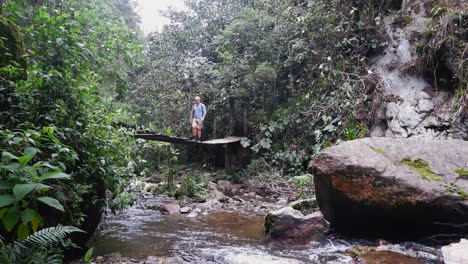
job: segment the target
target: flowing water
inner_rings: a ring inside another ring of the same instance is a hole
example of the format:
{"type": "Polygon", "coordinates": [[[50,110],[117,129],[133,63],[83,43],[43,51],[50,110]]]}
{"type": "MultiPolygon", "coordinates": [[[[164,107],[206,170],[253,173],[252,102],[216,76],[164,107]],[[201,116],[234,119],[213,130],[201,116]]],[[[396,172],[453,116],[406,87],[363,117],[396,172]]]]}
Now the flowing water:
{"type": "MultiPolygon", "coordinates": [[[[206,215],[201,214],[194,218],[190,218],[185,215],[162,215],[156,206],[162,202],[162,197],[146,198],[139,204],[113,215],[108,215],[98,229],[90,245],[95,247],[95,255],[118,254],[122,257],[140,261],[150,258],[168,258],[175,259],[177,263],[266,263],[270,264],[281,263],[353,263],[353,259],[344,252],[356,246],[377,246],[374,242],[362,240],[352,240],[340,238],[335,235],[329,235],[321,241],[311,243],[301,246],[296,246],[265,242],[263,231],[263,215],[258,213],[223,210],[224,211],[213,211],[206,215]]],[[[441,263],[438,249],[414,243],[403,243],[398,245],[390,244],[378,247],[381,249],[391,250],[422,259],[426,263],[441,263]]],[[[158,262],[144,262],[148,263],[160,263],[158,262]]]]}

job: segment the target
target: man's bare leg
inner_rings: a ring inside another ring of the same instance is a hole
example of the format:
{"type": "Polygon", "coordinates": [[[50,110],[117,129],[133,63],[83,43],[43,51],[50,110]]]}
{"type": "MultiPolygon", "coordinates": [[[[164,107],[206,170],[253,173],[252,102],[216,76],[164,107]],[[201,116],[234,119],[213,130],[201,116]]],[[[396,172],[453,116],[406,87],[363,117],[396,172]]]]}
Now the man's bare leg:
{"type": "Polygon", "coordinates": [[[197,137],[201,142],[202,134],[202,130],[201,129],[197,129],[197,137]]]}
{"type": "Polygon", "coordinates": [[[197,138],[198,134],[197,128],[193,127],[195,128],[192,128],[192,134],[194,138],[197,138]]]}

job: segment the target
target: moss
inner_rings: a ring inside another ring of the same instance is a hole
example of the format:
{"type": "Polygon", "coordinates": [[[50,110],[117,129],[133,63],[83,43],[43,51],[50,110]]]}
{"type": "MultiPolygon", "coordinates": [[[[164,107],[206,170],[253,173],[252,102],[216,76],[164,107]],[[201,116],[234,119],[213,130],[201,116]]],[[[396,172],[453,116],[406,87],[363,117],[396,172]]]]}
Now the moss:
{"type": "Polygon", "coordinates": [[[409,157],[405,157],[401,162],[401,164],[410,168],[425,178],[428,179],[436,181],[442,181],[442,178],[434,174],[428,162],[421,159],[414,159],[414,160],[409,157]]]}
{"type": "Polygon", "coordinates": [[[22,40],[22,36],[17,26],[8,20],[0,16],[0,67],[13,66],[17,67],[18,66],[23,70],[20,72],[18,77],[25,78],[27,64],[24,58],[24,48],[22,40]]]}
{"type": "Polygon", "coordinates": [[[269,239],[270,239],[272,233],[276,224],[276,217],[272,216],[273,215],[269,215],[265,218],[265,222],[264,225],[265,229],[264,233],[268,240],[269,239]]]}
{"type": "Polygon", "coordinates": [[[378,153],[382,155],[385,155],[386,154],[385,150],[373,147],[370,147],[371,149],[378,153]]]}
{"type": "Polygon", "coordinates": [[[455,172],[461,177],[468,177],[468,170],[463,168],[458,168],[454,170],[456,171],[455,172]]]}
{"type": "Polygon", "coordinates": [[[356,247],[349,249],[346,250],[346,254],[351,257],[354,258],[360,255],[371,252],[376,251],[376,248],[374,247],[360,246],[356,246],[356,247]]]}
{"type": "Polygon", "coordinates": [[[458,193],[463,200],[468,200],[468,193],[462,190],[458,190],[458,193]]]}

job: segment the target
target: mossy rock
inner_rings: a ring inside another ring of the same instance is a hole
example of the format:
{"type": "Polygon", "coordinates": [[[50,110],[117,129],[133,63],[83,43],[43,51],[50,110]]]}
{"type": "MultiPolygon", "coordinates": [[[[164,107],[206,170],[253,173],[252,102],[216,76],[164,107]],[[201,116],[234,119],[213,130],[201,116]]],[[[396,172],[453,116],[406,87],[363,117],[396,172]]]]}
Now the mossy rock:
{"type": "Polygon", "coordinates": [[[0,16],[0,68],[8,66],[12,66],[16,67],[20,69],[17,76],[9,77],[16,79],[24,79],[26,76],[27,61],[24,57],[25,53],[22,39],[22,35],[18,27],[6,18],[0,16]]]}

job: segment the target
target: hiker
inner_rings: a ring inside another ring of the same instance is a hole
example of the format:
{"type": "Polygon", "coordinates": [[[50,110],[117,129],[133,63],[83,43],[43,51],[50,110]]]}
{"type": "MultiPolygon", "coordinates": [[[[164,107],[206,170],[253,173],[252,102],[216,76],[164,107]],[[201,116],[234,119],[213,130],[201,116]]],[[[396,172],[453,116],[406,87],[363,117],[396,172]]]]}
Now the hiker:
{"type": "Polygon", "coordinates": [[[190,116],[190,122],[192,125],[192,132],[193,138],[191,139],[201,142],[202,134],[203,123],[207,112],[206,109],[205,105],[201,102],[201,97],[197,96],[193,99],[195,99],[195,103],[192,107],[191,113],[190,116]]]}

